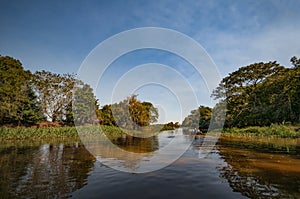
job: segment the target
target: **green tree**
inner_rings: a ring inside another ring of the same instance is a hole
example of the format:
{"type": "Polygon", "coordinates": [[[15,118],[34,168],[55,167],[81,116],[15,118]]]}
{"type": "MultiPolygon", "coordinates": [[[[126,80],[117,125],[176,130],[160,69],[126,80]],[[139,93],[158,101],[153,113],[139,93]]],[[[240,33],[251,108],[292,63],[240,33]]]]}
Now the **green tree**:
{"type": "Polygon", "coordinates": [[[139,126],[147,126],[157,121],[158,115],[158,110],[149,102],[141,102],[138,100],[137,99],[137,95],[132,95],[128,100],[129,107],[129,111],[132,121],[139,126]]]}
{"type": "Polygon", "coordinates": [[[37,71],[34,75],[34,80],[33,84],[35,90],[38,95],[38,99],[41,104],[43,112],[47,119],[53,122],[61,122],[70,125],[74,122],[77,124],[93,124],[97,123],[97,116],[99,107],[98,102],[94,96],[93,91],[91,87],[80,80],[76,79],[74,75],[69,74],[65,74],[61,75],[50,72],[44,71],[37,71]]]}
{"type": "Polygon", "coordinates": [[[0,125],[31,125],[43,118],[41,112],[39,104],[36,99],[35,94],[32,89],[31,84],[32,75],[30,71],[24,70],[20,61],[8,56],[0,56],[0,115],[0,125]]]}
{"type": "Polygon", "coordinates": [[[239,127],[256,125],[260,126],[269,125],[273,123],[282,123],[286,122],[299,123],[300,119],[300,106],[299,102],[300,92],[300,76],[299,61],[295,56],[291,60],[293,67],[291,68],[286,68],[274,62],[264,63],[258,63],[243,67],[225,77],[221,82],[218,88],[213,92],[213,96],[217,99],[227,102],[226,117],[226,125],[230,127],[235,126],[239,127]]]}
{"type": "Polygon", "coordinates": [[[68,107],[68,113],[66,118],[70,121],[74,121],[76,125],[91,124],[98,124],[99,122],[98,118],[100,117],[98,101],[95,97],[93,91],[93,89],[87,84],[86,84],[79,80],[76,80],[76,83],[73,89],[72,88],[73,96],[72,102],[68,107]]]}
{"type": "Polygon", "coordinates": [[[209,107],[204,106],[200,106],[198,109],[194,110],[192,110],[190,114],[186,117],[182,123],[182,126],[186,127],[195,128],[196,128],[202,131],[203,132],[207,132],[208,128],[209,128],[210,122],[212,115],[212,109],[209,107]]]}
{"type": "Polygon", "coordinates": [[[104,105],[99,111],[98,118],[100,122],[100,124],[104,125],[113,126],[117,126],[117,124],[113,116],[112,109],[112,105],[104,105]]]}
{"type": "Polygon", "coordinates": [[[203,132],[207,132],[210,124],[210,122],[212,115],[212,109],[209,107],[204,106],[200,106],[199,109],[200,114],[199,123],[199,130],[201,130],[203,132]]]}
{"type": "Polygon", "coordinates": [[[150,125],[152,123],[156,122],[158,117],[158,110],[149,102],[142,102],[137,99],[137,95],[133,95],[118,103],[115,103],[111,105],[105,105],[99,112],[98,116],[101,124],[118,126],[123,128],[132,129],[137,129],[141,127],[150,125]]]}
{"type": "Polygon", "coordinates": [[[179,122],[172,123],[174,122],[170,122],[166,124],[162,127],[161,131],[170,130],[175,130],[175,129],[180,127],[180,126],[179,122]]]}
{"type": "Polygon", "coordinates": [[[300,119],[300,106],[299,102],[300,94],[300,69],[295,63],[293,68],[286,68],[270,77],[255,91],[259,97],[261,103],[256,108],[255,114],[251,114],[250,117],[255,117],[257,125],[268,125],[272,123],[281,123],[286,122],[299,123],[300,119]]]}
{"type": "Polygon", "coordinates": [[[251,64],[251,65],[239,68],[238,70],[230,74],[222,80],[218,87],[214,90],[212,96],[222,101],[226,101],[227,105],[226,114],[226,126],[239,126],[256,125],[256,121],[248,117],[254,115],[260,110],[256,108],[261,106],[261,96],[258,95],[257,89],[265,82],[271,77],[283,71],[284,67],[279,65],[275,62],[271,62],[265,63],[260,62],[260,63],[251,64]]]}

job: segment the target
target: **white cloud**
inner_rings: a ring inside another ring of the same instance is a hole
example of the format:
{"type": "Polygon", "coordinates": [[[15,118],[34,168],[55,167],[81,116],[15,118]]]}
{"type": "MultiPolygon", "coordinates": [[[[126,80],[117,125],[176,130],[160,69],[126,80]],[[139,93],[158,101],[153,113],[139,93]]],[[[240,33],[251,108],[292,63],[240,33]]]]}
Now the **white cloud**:
{"type": "Polygon", "coordinates": [[[293,56],[300,56],[300,40],[298,38],[300,34],[300,27],[282,26],[283,27],[272,26],[272,27],[258,32],[254,35],[248,34],[242,35],[238,33],[230,33],[216,32],[212,33],[211,40],[207,42],[210,46],[209,52],[216,63],[222,74],[224,76],[240,67],[253,63],[263,61],[263,62],[276,61],[285,66],[290,66],[289,60],[293,56]]]}

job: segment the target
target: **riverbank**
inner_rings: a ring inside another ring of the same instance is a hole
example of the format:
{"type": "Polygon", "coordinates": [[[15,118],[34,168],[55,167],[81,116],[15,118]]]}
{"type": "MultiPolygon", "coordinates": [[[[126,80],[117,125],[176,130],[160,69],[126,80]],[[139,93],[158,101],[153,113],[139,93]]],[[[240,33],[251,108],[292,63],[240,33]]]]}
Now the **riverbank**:
{"type": "Polygon", "coordinates": [[[272,126],[267,126],[263,127],[253,126],[242,128],[235,128],[237,127],[223,129],[222,134],[223,136],[232,137],[259,137],[280,138],[300,138],[300,126],[296,126],[278,125],[270,125],[272,126]]]}
{"type": "MultiPolygon", "coordinates": [[[[54,127],[32,128],[21,127],[19,128],[0,128],[0,141],[7,140],[25,140],[29,139],[34,140],[45,139],[68,138],[79,138],[78,133],[76,127],[70,127],[66,126],[64,127],[54,127]]],[[[300,138],[300,126],[273,125],[267,127],[256,127],[256,126],[241,128],[231,128],[223,129],[222,136],[235,138],[239,137],[243,137],[278,138],[291,138],[293,139],[300,138]]],[[[159,132],[159,129],[163,126],[159,125],[153,125],[153,127],[147,127],[139,131],[137,130],[131,131],[112,126],[83,126],[78,128],[84,128],[84,132],[87,134],[95,133],[99,133],[103,132],[111,136],[118,136],[123,133],[134,135],[140,135],[137,137],[142,137],[142,134],[149,135],[145,137],[147,137],[151,134],[158,134],[155,131],[159,132]]]]}
{"type": "Polygon", "coordinates": [[[159,133],[163,125],[155,125],[144,127],[139,130],[128,130],[113,126],[108,126],[103,125],[99,126],[84,126],[76,127],[72,126],[56,127],[48,127],[36,128],[24,127],[14,128],[0,127],[0,141],[11,140],[11,141],[16,140],[29,140],[27,139],[34,140],[53,139],[70,138],[79,138],[78,129],[80,130],[80,135],[82,136],[86,135],[104,133],[110,137],[119,136],[124,133],[140,137],[148,137],[159,133]]]}
{"type": "MultiPolygon", "coordinates": [[[[66,127],[54,127],[32,128],[23,127],[17,128],[0,128],[0,141],[9,140],[25,140],[29,139],[33,140],[50,139],[73,138],[79,138],[78,133],[76,127],[64,126],[66,127]]],[[[123,132],[120,128],[111,126],[98,126],[83,126],[84,129],[87,134],[90,133],[99,133],[104,132],[112,135],[117,134],[119,134],[123,132]]]]}

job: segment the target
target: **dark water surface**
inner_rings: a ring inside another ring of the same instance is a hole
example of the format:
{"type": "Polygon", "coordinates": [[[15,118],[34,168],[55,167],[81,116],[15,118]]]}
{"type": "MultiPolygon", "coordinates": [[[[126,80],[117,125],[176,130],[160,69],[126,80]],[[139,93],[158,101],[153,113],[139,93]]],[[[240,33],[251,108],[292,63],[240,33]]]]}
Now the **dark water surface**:
{"type": "MultiPolygon", "coordinates": [[[[203,140],[199,136],[182,157],[169,166],[157,171],[141,174],[126,173],[114,170],[98,162],[85,148],[79,140],[59,140],[44,142],[20,142],[8,143],[2,142],[0,148],[0,198],[66,198],[70,197],[79,198],[247,198],[300,198],[300,140],[277,139],[269,140],[225,138],[219,139],[218,144],[206,158],[199,158],[199,150],[203,140]]],[[[145,139],[128,137],[117,138],[111,141],[120,147],[135,152],[157,150],[160,146],[160,137],[145,139]]]]}

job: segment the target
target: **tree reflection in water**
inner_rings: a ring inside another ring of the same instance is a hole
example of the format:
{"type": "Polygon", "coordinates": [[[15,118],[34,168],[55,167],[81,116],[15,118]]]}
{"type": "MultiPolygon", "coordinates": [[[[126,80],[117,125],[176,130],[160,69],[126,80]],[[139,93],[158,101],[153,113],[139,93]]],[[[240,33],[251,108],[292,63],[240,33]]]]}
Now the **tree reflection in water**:
{"type": "MultiPolygon", "coordinates": [[[[245,143],[241,140],[235,140],[221,139],[218,144],[219,153],[228,165],[220,169],[221,173],[221,177],[226,178],[233,190],[239,192],[248,197],[253,198],[300,198],[300,162],[299,155],[294,151],[282,151],[282,147],[274,147],[274,143],[267,146],[265,142],[261,144],[253,142],[249,142],[245,143]],[[265,147],[269,147],[269,152],[265,152],[265,147]]],[[[294,150],[298,150],[298,147],[290,146],[294,150]]]]}
{"type": "Polygon", "coordinates": [[[2,198],[14,198],[18,197],[31,198],[62,198],[70,196],[70,193],[82,187],[86,184],[89,173],[94,166],[95,158],[78,142],[72,142],[70,143],[64,143],[46,144],[39,146],[32,146],[16,147],[12,146],[1,150],[1,164],[0,183],[1,187],[0,194],[2,198]]]}
{"type": "Polygon", "coordinates": [[[122,149],[130,152],[141,153],[153,152],[159,149],[158,137],[156,136],[154,136],[146,138],[135,137],[130,135],[124,134],[123,135],[118,137],[112,138],[109,140],[113,141],[111,142],[122,149]]]}

